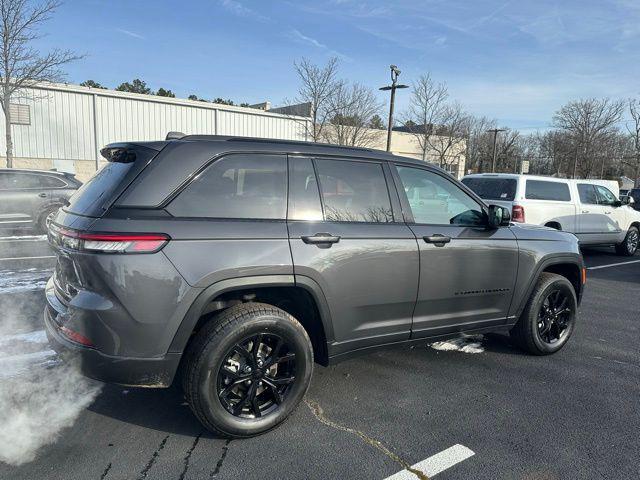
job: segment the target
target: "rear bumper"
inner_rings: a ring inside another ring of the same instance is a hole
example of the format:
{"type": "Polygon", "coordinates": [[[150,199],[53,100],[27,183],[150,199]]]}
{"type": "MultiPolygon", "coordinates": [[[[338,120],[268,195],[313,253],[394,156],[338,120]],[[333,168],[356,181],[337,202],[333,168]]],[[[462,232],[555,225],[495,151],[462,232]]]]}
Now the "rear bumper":
{"type": "Polygon", "coordinates": [[[180,353],[170,353],[160,358],[136,358],[105,355],[96,349],[84,346],[69,339],[61,330],[61,319],[64,315],[56,298],[52,297],[51,280],[47,287],[47,304],[44,311],[44,321],[46,333],[51,346],[63,359],[71,357],[78,361],[83,375],[104,382],[136,387],[157,388],[165,388],[170,386],[176,373],[181,357],[180,353]]]}

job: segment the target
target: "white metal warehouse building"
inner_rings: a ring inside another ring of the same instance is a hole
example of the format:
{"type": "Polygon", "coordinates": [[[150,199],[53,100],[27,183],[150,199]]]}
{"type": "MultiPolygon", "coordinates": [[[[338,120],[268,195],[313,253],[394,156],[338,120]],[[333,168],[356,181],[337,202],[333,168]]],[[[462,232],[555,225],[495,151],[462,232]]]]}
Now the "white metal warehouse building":
{"type": "MultiPolygon", "coordinates": [[[[217,134],[300,140],[305,140],[305,123],[310,119],[287,116],[262,110],[171,98],[137,94],[70,85],[52,84],[24,90],[12,102],[12,126],[14,149],[14,168],[56,169],[74,173],[84,181],[95,171],[100,158],[99,149],[109,143],[128,140],[163,140],[169,131],[179,131],[189,134],[217,134]]],[[[0,135],[0,167],[6,166],[6,136],[0,135]]],[[[4,114],[0,119],[4,131],[4,114]]]]}

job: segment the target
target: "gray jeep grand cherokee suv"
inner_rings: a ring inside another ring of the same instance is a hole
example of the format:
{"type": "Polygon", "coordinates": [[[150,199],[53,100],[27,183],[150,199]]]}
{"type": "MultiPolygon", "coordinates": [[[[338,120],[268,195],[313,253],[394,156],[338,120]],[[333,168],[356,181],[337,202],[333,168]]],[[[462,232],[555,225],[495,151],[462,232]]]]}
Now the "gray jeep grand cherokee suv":
{"type": "Polygon", "coordinates": [[[300,402],[309,385],[314,361],[323,365],[384,345],[446,338],[466,332],[510,331],[516,343],[533,354],[550,354],[562,348],[573,331],[585,277],[582,258],[574,235],[542,227],[510,224],[508,210],[484,204],[471,190],[436,168],[419,161],[370,150],[299,142],[192,135],[168,141],[111,144],[101,151],[110,162],[87,183],[55,217],[49,228],[49,241],[57,249],[57,268],[46,288],[47,305],[44,316],[49,339],[57,350],[77,352],[85,375],[105,381],[134,386],[168,387],[180,373],[186,397],[195,415],[210,430],[231,437],[247,437],[267,431],[282,422],[300,402]]]}

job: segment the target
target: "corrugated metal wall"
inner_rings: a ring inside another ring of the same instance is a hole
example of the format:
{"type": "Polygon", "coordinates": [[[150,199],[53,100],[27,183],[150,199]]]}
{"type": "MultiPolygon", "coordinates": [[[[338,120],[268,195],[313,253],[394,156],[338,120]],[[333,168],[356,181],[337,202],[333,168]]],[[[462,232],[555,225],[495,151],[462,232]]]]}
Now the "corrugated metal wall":
{"type": "MultiPolygon", "coordinates": [[[[14,157],[72,160],[95,160],[99,148],[108,143],[129,140],[154,140],[163,139],[168,131],[179,131],[189,134],[214,134],[304,140],[304,121],[259,111],[213,105],[196,105],[192,102],[154,97],[146,97],[110,91],[91,90],[73,86],[51,87],[25,90],[12,102],[31,106],[31,125],[13,125],[14,157]]],[[[0,137],[0,155],[4,156],[5,139],[3,133],[0,137]]],[[[4,133],[4,115],[0,119],[0,127],[4,133]]]]}

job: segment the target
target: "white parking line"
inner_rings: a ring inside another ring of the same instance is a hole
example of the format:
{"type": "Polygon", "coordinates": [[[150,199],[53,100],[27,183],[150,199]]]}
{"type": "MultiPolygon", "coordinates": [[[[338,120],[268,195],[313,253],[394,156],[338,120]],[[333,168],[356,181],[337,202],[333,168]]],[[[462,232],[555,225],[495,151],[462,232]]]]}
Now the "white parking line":
{"type": "MultiPolygon", "coordinates": [[[[475,454],[471,449],[459,444],[457,444],[412,466],[411,468],[423,472],[428,478],[436,475],[469,458],[475,454]]],[[[385,480],[416,480],[416,475],[406,469],[386,478],[385,480]]]]}
{"type": "Polygon", "coordinates": [[[587,268],[587,270],[593,270],[607,268],[623,265],[633,264],[638,263],[640,263],[640,260],[632,260],[634,261],[621,262],[617,263],[598,266],[590,267],[587,268]]]}
{"type": "Polygon", "coordinates": [[[16,257],[0,258],[0,261],[19,260],[39,259],[56,258],[55,254],[52,256],[34,256],[20,257],[16,257]]]}
{"type": "Polygon", "coordinates": [[[24,236],[1,237],[0,238],[0,242],[6,242],[27,241],[47,241],[47,235],[26,235],[24,236]]]}

